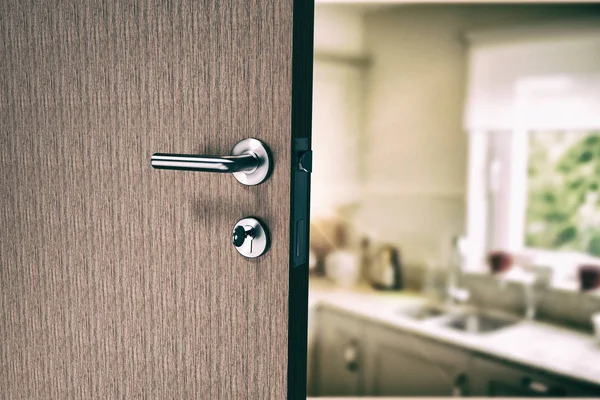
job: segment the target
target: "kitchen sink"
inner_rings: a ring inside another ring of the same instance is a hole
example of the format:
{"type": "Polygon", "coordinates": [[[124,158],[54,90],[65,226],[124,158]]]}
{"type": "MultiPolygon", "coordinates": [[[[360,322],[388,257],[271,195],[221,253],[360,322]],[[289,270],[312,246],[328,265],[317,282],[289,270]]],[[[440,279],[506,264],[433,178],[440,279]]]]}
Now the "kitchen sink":
{"type": "Polygon", "coordinates": [[[469,313],[463,314],[454,317],[443,324],[446,326],[458,330],[474,334],[481,334],[496,331],[515,324],[519,320],[512,318],[494,316],[480,312],[473,312],[469,313]]]}
{"type": "Polygon", "coordinates": [[[418,305],[416,306],[405,307],[398,309],[397,313],[403,316],[418,320],[423,320],[436,317],[439,317],[446,314],[446,312],[443,308],[431,305],[418,305]]]}

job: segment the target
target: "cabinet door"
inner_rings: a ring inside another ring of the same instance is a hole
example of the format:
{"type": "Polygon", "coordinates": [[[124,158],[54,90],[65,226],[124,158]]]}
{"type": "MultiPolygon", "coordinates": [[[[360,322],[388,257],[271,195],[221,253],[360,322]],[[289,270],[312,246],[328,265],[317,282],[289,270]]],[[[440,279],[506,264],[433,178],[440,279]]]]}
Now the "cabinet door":
{"type": "Polygon", "coordinates": [[[523,368],[512,366],[498,361],[475,357],[472,361],[469,373],[472,383],[473,395],[478,396],[503,397],[563,397],[590,396],[600,394],[600,389],[587,385],[577,383],[567,379],[537,372],[523,368]]]}
{"type": "Polygon", "coordinates": [[[600,385],[594,385],[580,382],[576,381],[569,381],[565,383],[567,391],[567,395],[570,397],[589,397],[600,398],[600,385]]]}
{"type": "Polygon", "coordinates": [[[458,390],[462,394],[466,394],[463,382],[468,360],[468,353],[442,344],[396,330],[386,328],[375,325],[369,325],[365,331],[365,389],[367,395],[386,396],[449,396],[455,394],[458,390]]]}
{"type": "Polygon", "coordinates": [[[361,361],[362,355],[361,338],[362,322],[349,315],[339,313],[325,309],[321,309],[317,317],[318,335],[316,352],[318,361],[316,368],[318,391],[320,395],[336,396],[349,395],[362,395],[361,379],[362,369],[361,361]]]}

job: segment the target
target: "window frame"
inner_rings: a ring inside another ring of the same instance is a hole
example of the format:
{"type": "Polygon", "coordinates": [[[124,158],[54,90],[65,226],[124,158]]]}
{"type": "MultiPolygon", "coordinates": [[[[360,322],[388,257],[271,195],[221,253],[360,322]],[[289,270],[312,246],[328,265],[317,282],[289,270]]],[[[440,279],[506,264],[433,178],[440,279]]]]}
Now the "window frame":
{"type": "Polygon", "coordinates": [[[569,252],[528,247],[525,246],[525,229],[528,195],[527,189],[529,153],[529,135],[536,130],[574,131],[583,130],[600,130],[600,124],[596,115],[570,120],[559,117],[553,122],[551,115],[544,117],[542,125],[531,122],[532,118],[528,114],[532,108],[532,99],[538,90],[544,91],[566,78],[578,84],[577,77],[562,76],[557,78],[527,79],[516,85],[514,102],[515,106],[514,125],[512,129],[506,130],[482,129],[469,132],[469,145],[467,223],[470,248],[463,267],[466,272],[482,272],[487,270],[484,259],[488,251],[500,249],[516,253],[524,260],[529,259],[531,264],[548,266],[553,268],[558,281],[572,281],[576,279],[576,265],[587,262],[600,264],[600,259],[583,252],[569,252]],[[578,121],[571,125],[572,120],[578,121]]]}

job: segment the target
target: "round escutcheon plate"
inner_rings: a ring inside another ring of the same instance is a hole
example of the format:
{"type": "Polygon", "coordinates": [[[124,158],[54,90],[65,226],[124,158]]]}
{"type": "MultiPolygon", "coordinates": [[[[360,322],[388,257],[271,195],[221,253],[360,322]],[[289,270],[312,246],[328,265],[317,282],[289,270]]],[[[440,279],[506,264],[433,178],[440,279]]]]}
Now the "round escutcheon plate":
{"type": "Polygon", "coordinates": [[[237,251],[242,255],[248,258],[256,258],[262,255],[268,250],[270,243],[269,235],[265,225],[255,218],[251,217],[240,219],[234,226],[232,232],[232,241],[237,251]],[[241,235],[243,235],[243,242],[242,239],[241,235]]]}
{"type": "Polygon", "coordinates": [[[231,155],[236,156],[246,154],[253,154],[258,160],[258,166],[254,169],[250,171],[238,172],[233,173],[234,177],[241,183],[245,185],[257,185],[265,181],[269,176],[272,166],[271,155],[267,146],[259,140],[252,138],[241,140],[236,144],[231,151],[231,155]]]}

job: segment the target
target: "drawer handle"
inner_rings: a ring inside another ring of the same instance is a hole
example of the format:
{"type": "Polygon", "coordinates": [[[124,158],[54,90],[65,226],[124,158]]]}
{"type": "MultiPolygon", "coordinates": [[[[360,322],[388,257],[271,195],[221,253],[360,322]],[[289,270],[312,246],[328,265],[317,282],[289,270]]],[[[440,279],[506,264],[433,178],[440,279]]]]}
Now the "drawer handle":
{"type": "Polygon", "coordinates": [[[523,381],[523,385],[527,387],[530,390],[537,393],[548,393],[549,389],[549,387],[545,384],[541,382],[532,380],[531,378],[524,378],[523,381]]]}
{"type": "Polygon", "coordinates": [[[464,397],[466,394],[467,378],[466,374],[462,373],[456,377],[456,378],[454,382],[452,393],[452,397],[464,397]]]}
{"type": "Polygon", "coordinates": [[[344,350],[343,357],[344,355],[344,360],[346,364],[346,368],[350,371],[354,372],[354,371],[358,370],[358,347],[355,341],[352,341],[344,350]]]}
{"type": "Polygon", "coordinates": [[[565,395],[566,393],[565,388],[555,387],[551,387],[544,383],[539,381],[536,381],[530,378],[523,378],[523,385],[529,389],[532,392],[544,395],[565,395]]]}

